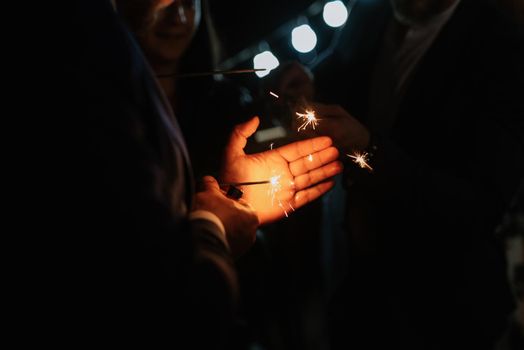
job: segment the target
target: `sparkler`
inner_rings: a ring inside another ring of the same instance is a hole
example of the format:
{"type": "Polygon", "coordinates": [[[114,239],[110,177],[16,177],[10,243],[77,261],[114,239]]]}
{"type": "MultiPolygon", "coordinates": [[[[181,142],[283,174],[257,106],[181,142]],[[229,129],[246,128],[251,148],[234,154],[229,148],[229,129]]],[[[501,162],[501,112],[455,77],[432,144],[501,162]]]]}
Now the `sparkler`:
{"type": "MultiPolygon", "coordinates": [[[[282,189],[281,180],[281,175],[278,175],[271,177],[270,182],[271,180],[271,185],[269,191],[268,189],[268,193],[272,200],[272,205],[274,205],[275,199],[276,194],[282,189]]],[[[280,199],[277,199],[278,203],[278,205],[283,211],[285,216],[289,218],[289,213],[280,199]]],[[[288,203],[289,208],[294,212],[295,210],[291,203],[288,203]]],[[[294,187],[294,182],[290,180],[290,185],[294,187]]]]}
{"type": "Polygon", "coordinates": [[[252,73],[260,71],[265,71],[268,69],[262,68],[258,69],[250,69],[228,70],[221,70],[201,72],[191,73],[180,73],[182,74],[174,73],[157,75],[156,77],[159,78],[171,77],[180,78],[185,78],[202,77],[214,75],[222,75],[243,74],[252,73]]]}
{"type": "Polygon", "coordinates": [[[304,113],[295,112],[298,117],[299,121],[303,122],[303,124],[299,127],[297,131],[300,132],[301,130],[305,130],[309,125],[311,125],[313,130],[315,130],[315,128],[318,124],[320,120],[316,118],[315,111],[306,109],[304,113]]]}
{"type": "Polygon", "coordinates": [[[368,164],[369,158],[369,154],[366,152],[358,153],[360,152],[355,152],[352,154],[347,154],[347,156],[353,160],[353,162],[360,166],[363,169],[367,169],[372,172],[373,168],[368,164]]]}
{"type": "Polygon", "coordinates": [[[239,199],[243,196],[244,192],[238,187],[243,186],[250,186],[255,185],[270,184],[272,180],[266,180],[262,181],[243,182],[229,183],[220,183],[219,186],[222,187],[228,186],[228,189],[226,195],[231,198],[238,200],[239,199]]]}
{"type": "MultiPolygon", "coordinates": [[[[219,183],[220,187],[229,186],[228,190],[226,194],[229,197],[233,199],[238,200],[242,197],[244,193],[239,187],[242,186],[247,186],[269,184],[269,187],[267,192],[269,197],[271,198],[271,205],[274,206],[276,201],[279,207],[283,210],[285,216],[289,218],[289,213],[285,206],[279,198],[277,198],[277,194],[282,190],[282,186],[281,179],[282,175],[275,175],[271,176],[269,180],[259,181],[227,183],[219,183]]],[[[289,209],[295,212],[295,208],[288,202],[289,209]]],[[[290,185],[294,187],[294,182],[290,180],[290,185]]]]}
{"type": "Polygon", "coordinates": [[[271,177],[269,180],[258,181],[244,182],[240,182],[220,183],[219,186],[224,187],[228,186],[229,187],[227,195],[235,199],[239,199],[243,196],[243,191],[238,187],[245,186],[262,185],[266,184],[270,184],[268,191],[268,194],[271,198],[273,204],[274,204],[276,193],[280,191],[282,187],[280,183],[280,179],[281,175],[271,177]]]}
{"type": "Polygon", "coordinates": [[[264,180],[262,181],[257,181],[245,182],[227,183],[222,183],[218,184],[222,187],[223,186],[248,186],[255,185],[268,184],[272,182],[271,180],[264,180]]]}
{"type": "MultiPolygon", "coordinates": [[[[280,182],[281,175],[276,175],[271,177],[269,182],[270,186],[268,190],[268,195],[270,196],[272,203],[272,205],[274,205],[275,199],[276,194],[281,190],[282,186],[280,182]]],[[[281,203],[279,199],[279,206],[281,206],[281,203]]]]}

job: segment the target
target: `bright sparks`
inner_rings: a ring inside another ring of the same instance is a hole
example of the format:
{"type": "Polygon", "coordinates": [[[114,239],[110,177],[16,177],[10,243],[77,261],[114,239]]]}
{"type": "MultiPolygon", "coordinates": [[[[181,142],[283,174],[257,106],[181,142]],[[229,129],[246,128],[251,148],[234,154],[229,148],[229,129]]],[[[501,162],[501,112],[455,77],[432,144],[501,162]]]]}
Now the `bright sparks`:
{"type": "Polygon", "coordinates": [[[311,162],[313,162],[313,157],[311,153],[308,157],[308,160],[311,162]]]}
{"type": "Polygon", "coordinates": [[[280,182],[281,175],[271,176],[270,181],[268,193],[272,201],[272,205],[274,205],[276,195],[282,188],[282,186],[280,182]]]}
{"type": "MultiPolygon", "coordinates": [[[[282,178],[281,180],[282,175],[276,175],[269,178],[269,185],[268,194],[271,199],[271,205],[274,206],[275,202],[283,212],[285,217],[289,217],[290,211],[291,209],[294,213],[295,209],[291,203],[284,204],[278,196],[280,191],[281,191],[283,187],[282,182],[282,178]]],[[[295,184],[294,182],[290,180],[288,185],[294,188],[295,184]]]]}
{"type": "Polygon", "coordinates": [[[279,204],[278,204],[279,206],[283,211],[286,217],[289,217],[287,210],[283,208],[285,207],[283,205],[279,200],[279,204]]]}
{"type": "Polygon", "coordinates": [[[368,164],[369,160],[369,154],[365,152],[362,153],[356,152],[352,154],[347,154],[348,157],[352,159],[354,163],[355,163],[363,169],[368,169],[369,171],[373,171],[373,168],[368,164]]]}
{"type": "Polygon", "coordinates": [[[274,97],[278,99],[280,97],[278,95],[271,91],[270,90],[269,94],[274,97]]]}
{"type": "Polygon", "coordinates": [[[315,111],[313,110],[307,110],[303,113],[295,112],[298,117],[299,121],[303,122],[303,124],[299,127],[297,131],[300,132],[301,130],[305,130],[309,125],[311,125],[313,130],[315,130],[315,128],[318,124],[320,120],[316,118],[315,111]]]}
{"type": "MultiPolygon", "coordinates": [[[[282,210],[285,216],[289,218],[289,210],[290,209],[295,212],[295,208],[289,203],[286,205],[276,196],[282,189],[281,179],[281,175],[277,175],[270,177],[269,182],[270,180],[268,194],[270,196],[273,207],[276,201],[277,204],[282,210]],[[287,205],[289,208],[287,210],[287,205]]],[[[290,180],[290,186],[294,187],[294,182],[290,180]]]]}

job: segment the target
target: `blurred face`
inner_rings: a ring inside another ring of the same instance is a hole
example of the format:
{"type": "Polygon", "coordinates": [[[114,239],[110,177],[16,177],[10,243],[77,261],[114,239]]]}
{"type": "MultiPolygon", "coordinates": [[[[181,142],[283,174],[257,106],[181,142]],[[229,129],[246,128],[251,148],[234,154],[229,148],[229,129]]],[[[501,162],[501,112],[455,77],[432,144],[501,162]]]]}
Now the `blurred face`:
{"type": "Polygon", "coordinates": [[[411,26],[423,25],[449,8],[458,0],[391,0],[395,16],[400,23],[411,26]]]}
{"type": "Polygon", "coordinates": [[[164,64],[178,61],[188,47],[197,28],[200,22],[201,14],[201,4],[200,0],[117,0],[117,7],[119,11],[130,24],[133,30],[137,36],[144,51],[152,63],[164,64]]]}

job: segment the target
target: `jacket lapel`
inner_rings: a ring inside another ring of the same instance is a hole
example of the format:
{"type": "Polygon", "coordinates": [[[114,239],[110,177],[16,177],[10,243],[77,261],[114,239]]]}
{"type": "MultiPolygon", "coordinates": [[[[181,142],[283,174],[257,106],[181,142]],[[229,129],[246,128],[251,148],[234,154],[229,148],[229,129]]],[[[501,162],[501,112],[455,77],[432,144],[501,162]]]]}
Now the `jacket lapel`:
{"type": "MultiPolygon", "coordinates": [[[[159,125],[161,132],[165,131],[171,143],[172,154],[174,159],[167,160],[170,164],[175,163],[175,168],[173,170],[174,184],[176,193],[184,193],[187,209],[191,208],[195,184],[189,156],[184,138],[173,111],[163,92],[154,77],[154,73],[148,64],[133,36],[128,32],[130,43],[134,48],[135,54],[135,58],[138,62],[135,66],[139,67],[144,71],[140,75],[143,79],[143,85],[134,92],[139,100],[143,100],[146,110],[152,111],[154,116],[157,120],[151,123],[159,125]]],[[[161,142],[157,145],[161,148],[169,146],[161,142]]],[[[162,154],[169,151],[166,149],[159,149],[162,154]]],[[[152,140],[156,142],[159,140],[152,140]]]]}

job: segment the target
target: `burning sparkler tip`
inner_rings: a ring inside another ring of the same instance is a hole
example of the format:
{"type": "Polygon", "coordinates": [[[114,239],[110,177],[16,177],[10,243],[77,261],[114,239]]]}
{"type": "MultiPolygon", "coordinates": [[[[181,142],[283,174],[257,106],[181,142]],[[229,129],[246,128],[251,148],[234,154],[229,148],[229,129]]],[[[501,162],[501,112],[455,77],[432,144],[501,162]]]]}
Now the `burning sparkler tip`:
{"type": "MultiPolygon", "coordinates": [[[[271,199],[273,206],[276,198],[276,194],[281,190],[282,186],[280,182],[281,175],[277,175],[270,177],[269,181],[270,187],[269,185],[268,193],[271,199]]],[[[279,199],[279,205],[281,204],[279,199]]]]}
{"type": "Polygon", "coordinates": [[[313,130],[315,130],[315,127],[318,125],[319,119],[316,118],[316,113],[314,110],[310,110],[306,109],[305,113],[301,113],[297,112],[295,113],[298,117],[299,120],[303,122],[303,124],[299,127],[297,131],[300,132],[301,130],[305,130],[309,125],[311,125],[313,130]]]}
{"type": "Polygon", "coordinates": [[[347,156],[353,160],[353,162],[363,169],[367,169],[372,172],[373,168],[369,165],[369,154],[366,152],[361,153],[359,152],[355,152],[352,154],[347,154],[347,156]]]}

